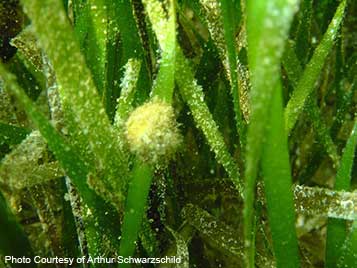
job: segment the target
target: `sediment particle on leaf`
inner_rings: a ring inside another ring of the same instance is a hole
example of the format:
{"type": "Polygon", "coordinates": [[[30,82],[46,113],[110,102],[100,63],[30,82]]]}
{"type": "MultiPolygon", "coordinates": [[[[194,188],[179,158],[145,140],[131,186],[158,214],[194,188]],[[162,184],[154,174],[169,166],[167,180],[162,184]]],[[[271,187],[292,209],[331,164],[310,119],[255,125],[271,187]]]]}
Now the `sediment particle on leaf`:
{"type": "Polygon", "coordinates": [[[155,164],[164,163],[171,159],[181,143],[182,139],[178,129],[173,108],[165,102],[157,100],[153,100],[135,109],[129,117],[126,123],[126,137],[131,151],[139,156],[143,161],[155,164]]]}

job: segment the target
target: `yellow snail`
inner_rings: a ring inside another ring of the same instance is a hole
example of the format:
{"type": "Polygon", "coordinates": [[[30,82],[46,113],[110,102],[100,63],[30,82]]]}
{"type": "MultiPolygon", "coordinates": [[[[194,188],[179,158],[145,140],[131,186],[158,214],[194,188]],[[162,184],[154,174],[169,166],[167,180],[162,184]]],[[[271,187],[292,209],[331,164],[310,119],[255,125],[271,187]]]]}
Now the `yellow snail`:
{"type": "Polygon", "coordinates": [[[140,157],[143,161],[154,164],[160,164],[168,162],[174,155],[182,140],[175,117],[174,111],[171,105],[163,101],[157,100],[151,100],[151,101],[140,106],[131,113],[126,123],[125,128],[126,126],[125,134],[131,151],[140,157]]]}

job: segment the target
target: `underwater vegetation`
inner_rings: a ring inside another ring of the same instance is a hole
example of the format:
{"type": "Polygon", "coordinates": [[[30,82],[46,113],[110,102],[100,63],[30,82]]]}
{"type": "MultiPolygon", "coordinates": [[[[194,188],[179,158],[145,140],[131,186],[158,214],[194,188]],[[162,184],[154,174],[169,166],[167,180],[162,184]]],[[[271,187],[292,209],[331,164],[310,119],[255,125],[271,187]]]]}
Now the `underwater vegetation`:
{"type": "Polygon", "coordinates": [[[116,0],[0,0],[0,9],[0,267],[175,267],[179,268],[254,267],[357,267],[357,161],[355,155],[357,140],[357,0],[116,0]],[[181,263],[142,264],[89,262],[76,264],[21,262],[23,256],[31,259],[46,258],[150,258],[176,257],[181,263]],[[8,255],[20,261],[10,262],[8,255]]]}

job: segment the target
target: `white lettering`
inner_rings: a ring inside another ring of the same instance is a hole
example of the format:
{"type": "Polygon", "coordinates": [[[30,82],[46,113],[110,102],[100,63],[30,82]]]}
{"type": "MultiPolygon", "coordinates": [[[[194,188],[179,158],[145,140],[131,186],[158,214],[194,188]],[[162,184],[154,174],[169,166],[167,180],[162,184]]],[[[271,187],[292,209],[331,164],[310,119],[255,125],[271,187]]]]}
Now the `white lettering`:
{"type": "Polygon", "coordinates": [[[5,257],[5,263],[20,264],[26,264],[31,263],[31,258],[23,256],[22,257],[6,256],[5,257]]]}

